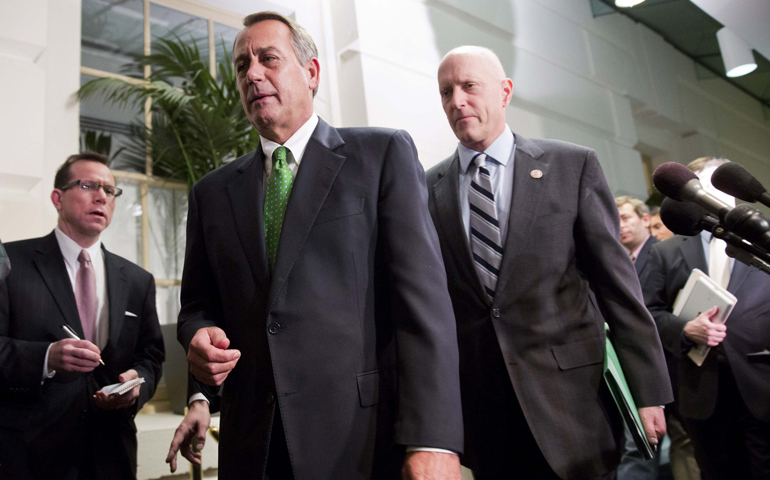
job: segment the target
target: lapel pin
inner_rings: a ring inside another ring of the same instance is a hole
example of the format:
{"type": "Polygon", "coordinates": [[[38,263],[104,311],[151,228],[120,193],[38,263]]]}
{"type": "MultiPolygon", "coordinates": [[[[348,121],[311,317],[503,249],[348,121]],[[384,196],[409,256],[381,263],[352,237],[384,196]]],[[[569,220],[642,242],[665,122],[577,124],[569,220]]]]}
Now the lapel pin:
{"type": "Polygon", "coordinates": [[[535,179],[537,179],[542,178],[543,174],[543,173],[541,170],[537,169],[530,171],[530,176],[535,179]]]}

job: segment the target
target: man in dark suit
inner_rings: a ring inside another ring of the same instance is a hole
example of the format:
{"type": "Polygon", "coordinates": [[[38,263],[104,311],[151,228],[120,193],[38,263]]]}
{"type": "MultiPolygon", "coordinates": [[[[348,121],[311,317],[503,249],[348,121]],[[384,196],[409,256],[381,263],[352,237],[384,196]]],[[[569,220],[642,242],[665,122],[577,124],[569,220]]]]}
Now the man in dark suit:
{"type": "MultiPolygon", "coordinates": [[[[620,220],[620,242],[626,249],[639,277],[645,269],[652,245],[659,241],[650,234],[650,220],[649,207],[636,197],[630,196],[621,196],[615,198],[620,220]]],[[[659,451],[650,459],[646,459],[637,448],[630,431],[626,426],[624,430],[624,436],[621,460],[617,473],[618,480],[657,480],[658,476],[659,451]]]]}
{"type": "Polygon", "coordinates": [[[618,355],[627,375],[652,444],[666,431],[661,406],[672,399],[660,343],[651,318],[642,304],[639,283],[627,253],[618,241],[618,213],[593,150],[557,141],[531,140],[512,133],[505,123],[505,109],[511,98],[513,86],[493,52],[479,47],[459,47],[445,56],[438,71],[439,89],[449,123],[459,140],[457,152],[428,172],[429,207],[438,231],[457,323],[466,442],[464,459],[478,479],[519,478],[611,478],[618,463],[622,422],[602,379],[606,321],[612,330],[618,355]]]}
{"type": "MultiPolygon", "coordinates": [[[[653,247],[647,269],[642,278],[645,301],[657,324],[663,344],[676,360],[678,387],[677,403],[695,448],[695,453],[704,479],[770,479],[770,365],[750,363],[746,354],[761,351],[770,344],[770,303],[766,298],[770,290],[770,277],[756,269],[727,258],[724,243],[707,232],[693,237],[677,236],[653,247]],[[738,298],[726,325],[711,321],[717,309],[712,308],[688,322],[672,314],[674,302],[695,267],[703,271],[738,298]],[[695,344],[713,347],[700,368],[687,357],[687,353],[695,344]]],[[[710,178],[716,167],[728,160],[703,157],[687,166],[696,173],[707,191],[734,206],[734,199],[711,187],[710,178]]]]}
{"type": "MultiPolygon", "coordinates": [[[[207,175],[190,191],[187,244],[178,335],[188,352],[191,371],[202,384],[222,385],[219,457],[219,478],[338,479],[396,478],[402,465],[405,478],[459,478],[462,434],[456,331],[436,234],[428,212],[424,175],[412,141],[406,132],[372,128],[335,129],[313,114],[313,95],[320,81],[317,49],[307,31],[289,19],[269,11],[248,16],[234,46],[234,61],[243,108],[262,138],[260,148],[207,175]],[[405,453],[405,447],[435,449],[405,453]]],[[[205,401],[195,401],[171,448],[189,444],[205,417],[197,411],[206,408],[205,401]]]]}
{"type": "Polygon", "coordinates": [[[126,260],[107,251],[99,240],[100,234],[110,223],[116,199],[120,194],[103,154],[86,153],[70,156],[57,173],[51,199],[58,212],[58,224],[54,232],[44,237],[6,244],[13,271],[0,288],[0,471],[0,478],[115,479],[135,479],[137,447],[134,420],[136,413],[153,395],[161,374],[164,350],[155,304],[155,287],[152,275],[126,260]],[[103,386],[138,378],[146,381],[123,395],[108,395],[97,391],[103,386]],[[70,338],[61,326],[70,326],[81,339],[70,338]]]}

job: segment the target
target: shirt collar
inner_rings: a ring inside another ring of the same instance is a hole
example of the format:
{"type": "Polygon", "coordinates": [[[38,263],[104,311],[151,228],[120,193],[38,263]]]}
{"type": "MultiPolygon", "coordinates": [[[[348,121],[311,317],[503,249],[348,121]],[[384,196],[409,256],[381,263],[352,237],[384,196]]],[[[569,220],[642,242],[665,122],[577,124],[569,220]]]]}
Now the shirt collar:
{"type": "Polygon", "coordinates": [[[77,265],[81,250],[87,250],[92,262],[94,262],[101,254],[101,241],[97,240],[92,246],[84,249],[62,231],[57,226],[54,231],[58,243],[63,257],[66,263],[72,266],[77,265]]]}
{"type": "MultiPolygon", "coordinates": [[[[283,145],[290,150],[294,159],[295,163],[299,166],[306,147],[319,121],[317,114],[313,113],[309,119],[286,141],[283,145]]],[[[260,135],[260,143],[266,159],[271,159],[274,150],[282,145],[277,143],[267,139],[260,135]]],[[[272,162],[265,161],[264,164],[265,172],[269,175],[272,168],[272,162]]]]}
{"type": "Polygon", "coordinates": [[[467,172],[471,162],[476,155],[480,153],[484,153],[493,159],[502,166],[507,166],[510,160],[515,141],[514,134],[510,128],[506,123],[506,128],[488,148],[484,152],[478,152],[458,143],[458,151],[460,162],[461,172],[467,172]]]}

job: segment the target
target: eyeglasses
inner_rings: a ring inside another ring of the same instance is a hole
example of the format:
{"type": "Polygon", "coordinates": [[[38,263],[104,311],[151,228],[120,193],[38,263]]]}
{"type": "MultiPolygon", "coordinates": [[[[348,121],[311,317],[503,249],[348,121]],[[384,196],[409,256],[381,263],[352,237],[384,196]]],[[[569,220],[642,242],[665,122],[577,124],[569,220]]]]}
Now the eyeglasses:
{"type": "Polygon", "coordinates": [[[96,193],[101,188],[103,189],[106,196],[114,198],[119,197],[122,193],[122,189],[109,185],[103,185],[92,181],[84,180],[77,180],[65,185],[59,189],[63,191],[75,186],[79,184],[80,190],[96,193]]]}

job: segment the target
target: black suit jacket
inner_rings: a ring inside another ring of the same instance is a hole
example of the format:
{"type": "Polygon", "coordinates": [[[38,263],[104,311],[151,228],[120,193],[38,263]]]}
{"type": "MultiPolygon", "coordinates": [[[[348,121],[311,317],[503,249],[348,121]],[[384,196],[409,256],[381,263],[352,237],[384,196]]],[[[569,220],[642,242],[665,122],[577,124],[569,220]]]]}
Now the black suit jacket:
{"type": "Polygon", "coordinates": [[[137,410],[152,397],[161,375],[164,348],[155,305],[155,288],[153,276],[127,260],[104,250],[109,307],[109,342],[100,354],[105,364],[87,374],[59,372],[52,378],[42,382],[45,353],[51,343],[68,337],[60,326],[66,323],[73,327],[82,339],[83,334],[73,288],[54,232],[44,237],[5,244],[14,269],[0,289],[0,430],[4,441],[18,442],[26,446],[33,471],[43,478],[65,478],[65,468],[73,467],[71,457],[82,445],[78,444],[82,431],[99,440],[93,442],[93,463],[104,478],[133,478],[136,467],[136,442],[133,418],[137,410]],[[135,408],[102,411],[93,404],[92,395],[103,386],[118,382],[119,374],[132,368],[145,378],[135,408]],[[90,430],[97,424],[98,433],[90,430]]]}
{"type": "Polygon", "coordinates": [[[411,139],[406,132],[372,128],[334,129],[321,120],[309,141],[292,188],[272,277],[267,267],[263,214],[263,155],[260,148],[207,175],[190,191],[186,256],[183,277],[178,337],[186,349],[198,328],[220,326],[242,356],[222,387],[219,478],[248,478],[264,471],[275,404],[279,404],[295,479],[340,479],[391,478],[398,473],[404,445],[429,446],[462,451],[462,431],[456,333],[436,233],[428,213],[424,175],[411,139]]]}
{"type": "MultiPolygon", "coordinates": [[[[694,268],[708,272],[701,236],[686,237],[678,235],[652,247],[649,263],[642,281],[646,304],[656,321],[664,347],[677,359],[679,410],[684,416],[695,419],[711,418],[716,406],[718,387],[718,362],[714,351],[709,354],[700,368],[685,356],[689,348],[682,343],[684,326],[687,322],[671,313],[678,293],[684,286],[694,268]]],[[[739,299],[727,321],[727,335],[722,344],[743,400],[754,417],[765,422],[770,422],[770,365],[750,364],[745,354],[761,351],[770,344],[770,302],[766,301],[770,289],[770,276],[756,269],[735,261],[727,289],[739,299]]]]}
{"type": "Polygon", "coordinates": [[[599,476],[615,468],[619,460],[618,443],[621,425],[617,411],[602,382],[605,319],[614,333],[615,346],[639,406],[661,405],[671,400],[669,380],[655,326],[643,304],[638,278],[625,248],[618,242],[620,217],[593,150],[557,141],[527,139],[517,134],[510,222],[495,297],[491,303],[484,293],[471,259],[469,242],[461,219],[458,188],[459,158],[457,153],[427,172],[431,212],[438,231],[457,323],[466,428],[469,432],[478,412],[486,408],[487,398],[496,392],[484,391],[479,384],[490,362],[496,361],[477,339],[488,321],[493,324],[508,375],[535,440],[552,469],[563,478],[599,476]],[[594,291],[597,301],[592,301],[590,291],[594,291]],[[538,169],[543,175],[530,174],[538,169]]]}
{"type": "Polygon", "coordinates": [[[638,276],[640,280],[647,266],[651,250],[653,245],[659,243],[659,240],[651,235],[650,235],[643,246],[634,264],[638,276]]]}

